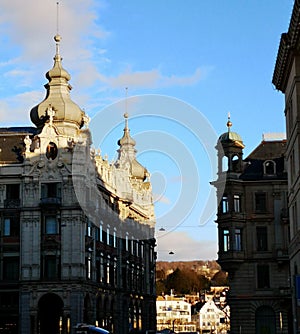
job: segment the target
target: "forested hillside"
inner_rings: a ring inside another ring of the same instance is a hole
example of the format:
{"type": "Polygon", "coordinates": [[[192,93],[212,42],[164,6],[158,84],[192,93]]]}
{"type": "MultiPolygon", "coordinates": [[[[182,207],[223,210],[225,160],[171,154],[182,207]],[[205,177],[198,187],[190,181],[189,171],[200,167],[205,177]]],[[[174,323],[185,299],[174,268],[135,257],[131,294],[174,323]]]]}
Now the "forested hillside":
{"type": "Polygon", "coordinates": [[[157,262],[156,269],[156,287],[157,295],[166,294],[170,294],[172,292],[177,295],[188,294],[195,294],[201,291],[209,289],[210,286],[223,286],[228,284],[227,279],[227,274],[221,270],[221,268],[216,261],[200,261],[193,261],[165,262],[163,261],[157,262]]]}

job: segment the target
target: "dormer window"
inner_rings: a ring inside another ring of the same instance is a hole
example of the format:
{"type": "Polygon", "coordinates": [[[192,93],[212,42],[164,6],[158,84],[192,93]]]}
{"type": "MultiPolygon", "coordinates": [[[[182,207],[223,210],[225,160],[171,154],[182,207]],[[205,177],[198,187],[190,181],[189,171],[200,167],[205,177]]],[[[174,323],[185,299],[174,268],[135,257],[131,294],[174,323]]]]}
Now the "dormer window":
{"type": "Polygon", "coordinates": [[[264,162],[264,174],[268,175],[272,175],[276,174],[276,166],[275,162],[271,160],[268,160],[264,162]]]}

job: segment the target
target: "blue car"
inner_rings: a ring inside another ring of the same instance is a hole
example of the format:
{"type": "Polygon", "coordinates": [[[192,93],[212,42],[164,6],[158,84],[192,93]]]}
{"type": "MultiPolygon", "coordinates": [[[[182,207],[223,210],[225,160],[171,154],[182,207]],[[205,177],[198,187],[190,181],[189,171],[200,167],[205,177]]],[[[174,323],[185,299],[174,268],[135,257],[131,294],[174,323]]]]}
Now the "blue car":
{"type": "Polygon", "coordinates": [[[106,334],[110,334],[110,332],[102,328],[94,326],[95,325],[79,324],[75,327],[75,333],[78,334],[92,334],[97,333],[106,334]]]}

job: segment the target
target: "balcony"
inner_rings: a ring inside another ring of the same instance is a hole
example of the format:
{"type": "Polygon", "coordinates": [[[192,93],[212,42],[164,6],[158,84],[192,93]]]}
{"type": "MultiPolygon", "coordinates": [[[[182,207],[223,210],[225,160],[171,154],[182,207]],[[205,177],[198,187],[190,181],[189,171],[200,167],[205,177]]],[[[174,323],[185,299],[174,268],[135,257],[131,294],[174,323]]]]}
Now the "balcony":
{"type": "Polygon", "coordinates": [[[58,234],[54,234],[52,235],[44,235],[42,238],[42,248],[45,249],[49,250],[52,249],[59,249],[61,244],[61,236],[58,234]]]}
{"type": "Polygon", "coordinates": [[[5,199],[4,202],[4,207],[7,208],[19,208],[20,206],[20,199],[5,199]]]}
{"type": "Polygon", "coordinates": [[[45,207],[57,207],[61,206],[61,198],[59,197],[45,197],[40,199],[40,206],[45,207]]]}
{"type": "Polygon", "coordinates": [[[244,263],[245,257],[245,252],[243,251],[231,251],[233,250],[225,252],[219,252],[218,254],[218,258],[219,256],[218,262],[222,267],[225,270],[229,272],[237,270],[242,263],[244,263]]]}
{"type": "Polygon", "coordinates": [[[289,257],[288,250],[286,249],[276,249],[275,251],[275,255],[277,260],[279,264],[284,263],[288,263],[289,261],[289,257]]]}

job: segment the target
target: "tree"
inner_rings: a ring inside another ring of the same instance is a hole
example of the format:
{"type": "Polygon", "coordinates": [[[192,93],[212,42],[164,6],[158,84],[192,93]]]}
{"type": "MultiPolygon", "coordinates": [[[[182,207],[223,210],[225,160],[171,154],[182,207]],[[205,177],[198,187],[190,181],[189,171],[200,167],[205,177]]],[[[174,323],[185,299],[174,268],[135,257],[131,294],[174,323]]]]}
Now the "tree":
{"type": "Polygon", "coordinates": [[[211,281],[213,286],[227,286],[229,285],[227,272],[220,270],[214,275],[211,281]]]}
{"type": "Polygon", "coordinates": [[[178,294],[189,294],[196,293],[200,291],[209,287],[209,281],[206,277],[202,275],[198,275],[195,271],[186,269],[187,270],[181,270],[177,268],[174,272],[168,275],[165,281],[165,286],[168,291],[174,290],[178,294]]]}

